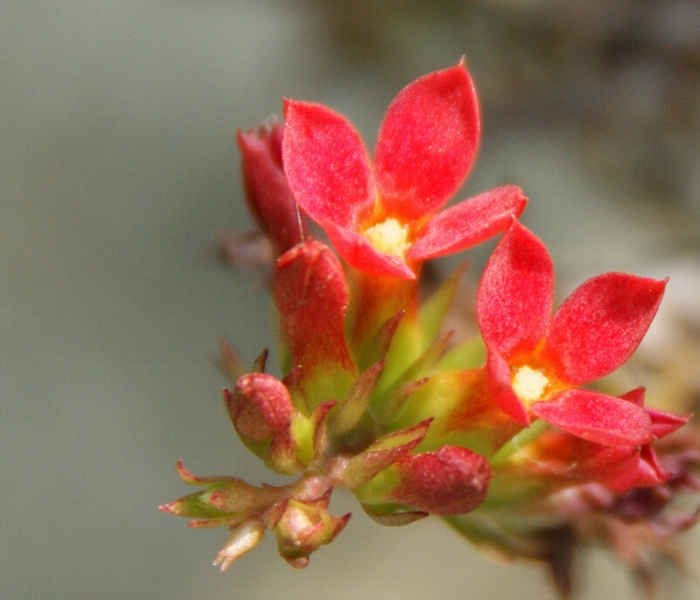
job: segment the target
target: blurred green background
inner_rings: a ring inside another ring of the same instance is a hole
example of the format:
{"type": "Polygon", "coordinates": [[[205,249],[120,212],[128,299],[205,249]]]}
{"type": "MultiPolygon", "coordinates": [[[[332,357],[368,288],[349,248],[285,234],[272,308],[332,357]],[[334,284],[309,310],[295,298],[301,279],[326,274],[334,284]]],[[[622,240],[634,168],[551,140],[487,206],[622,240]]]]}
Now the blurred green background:
{"type": "MultiPolygon", "coordinates": [[[[0,0],[0,317],[0,597],[10,599],[234,598],[503,599],[555,598],[543,574],[524,565],[508,568],[484,558],[435,519],[394,530],[375,525],[342,493],[337,494],[335,514],[352,509],[355,515],[338,540],[312,557],[310,568],[297,573],[278,558],[271,538],[222,575],[210,563],[228,535],[224,530],[188,531],[184,521],[157,512],[156,506],[192,491],[178,480],[174,463],[179,457],[197,474],[237,474],[256,484],[273,481],[234,436],[219,397],[225,380],[216,367],[216,337],[226,334],[248,360],[276,342],[267,293],[254,274],[225,268],[215,258],[216,236],[223,230],[246,231],[252,223],[243,210],[235,131],[278,113],[284,96],[324,103],[349,116],[371,145],[385,107],[401,87],[428,71],[452,65],[464,54],[480,91],[484,120],[482,148],[464,195],[507,183],[521,185],[532,200],[523,220],[550,246],[563,280],[576,281],[608,269],[658,276],[678,272],[669,289],[697,334],[700,224],[700,4],[691,0],[579,0],[382,1],[360,0],[67,0],[63,2],[0,0]]],[[[593,554],[582,560],[580,598],[635,598],[628,579],[606,556],[593,554]]],[[[695,598],[700,584],[668,574],[675,598],[695,598]]],[[[688,387],[697,394],[697,363],[691,362],[688,387]]],[[[688,560],[691,573],[700,567],[697,552],[688,560]]],[[[477,266],[487,253],[484,249],[471,254],[477,266]]],[[[698,532],[688,538],[698,549],[698,532]]]]}

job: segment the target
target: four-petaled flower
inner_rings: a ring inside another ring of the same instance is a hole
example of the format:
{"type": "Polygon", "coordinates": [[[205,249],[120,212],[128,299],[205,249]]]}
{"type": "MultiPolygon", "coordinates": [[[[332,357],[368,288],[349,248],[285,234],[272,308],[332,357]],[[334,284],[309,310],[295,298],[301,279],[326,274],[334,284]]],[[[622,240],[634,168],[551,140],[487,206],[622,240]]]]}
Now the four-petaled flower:
{"type": "Polygon", "coordinates": [[[492,399],[503,411],[522,424],[528,426],[533,418],[539,418],[583,439],[608,445],[636,445],[648,443],[653,439],[651,418],[646,410],[631,400],[577,388],[611,373],[624,363],[639,345],[659,306],[666,282],[620,273],[606,273],[590,279],[575,290],[554,315],[550,317],[553,300],[554,272],[552,261],[543,243],[515,220],[492,255],[483,273],[477,296],[477,317],[482,335],[487,346],[487,380],[492,399]]]}
{"type": "Polygon", "coordinates": [[[413,279],[422,261],[462,250],[486,240],[507,227],[511,219],[523,211],[526,201],[519,187],[507,186],[491,190],[436,214],[437,210],[454,194],[468,173],[478,146],[480,129],[479,112],[474,86],[464,64],[431,73],[415,81],[402,90],[390,105],[380,128],[372,165],[358,133],[344,117],[321,105],[287,100],[284,107],[283,164],[289,185],[298,203],[309,216],[324,228],[338,253],[354,268],[371,274],[413,279]]]}

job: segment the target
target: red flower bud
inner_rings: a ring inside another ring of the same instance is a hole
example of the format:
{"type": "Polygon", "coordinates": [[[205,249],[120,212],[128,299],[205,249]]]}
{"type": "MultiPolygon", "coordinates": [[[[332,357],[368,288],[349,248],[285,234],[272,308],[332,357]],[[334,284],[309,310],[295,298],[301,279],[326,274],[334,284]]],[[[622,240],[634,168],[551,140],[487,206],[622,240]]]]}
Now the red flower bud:
{"type": "Polygon", "coordinates": [[[302,240],[304,236],[301,218],[290,190],[283,170],[281,153],[282,131],[279,125],[274,121],[268,126],[262,126],[256,131],[252,129],[245,132],[238,131],[237,140],[242,156],[242,166],[247,205],[262,231],[273,243],[278,256],[302,240]]]}
{"type": "Polygon", "coordinates": [[[232,393],[225,390],[225,403],[232,422],[240,436],[256,443],[263,442],[288,427],[292,414],[293,408],[290,396],[282,382],[270,375],[259,373],[243,375],[238,381],[236,387],[232,393]]]}
{"type": "Polygon", "coordinates": [[[492,473],[488,461],[483,457],[467,449],[454,446],[445,446],[434,452],[405,456],[394,465],[398,472],[400,483],[391,493],[391,499],[429,513],[440,515],[452,515],[466,513],[478,507],[486,498],[492,473]]]}
{"type": "Polygon", "coordinates": [[[303,568],[307,566],[309,561],[309,555],[323,545],[330,543],[344,528],[351,515],[347,514],[341,517],[334,517],[326,512],[330,493],[326,497],[313,501],[302,501],[294,499],[290,499],[283,514],[274,528],[277,539],[279,553],[290,565],[296,568],[303,568]]]}
{"type": "Polygon", "coordinates": [[[288,346],[290,368],[301,366],[299,381],[311,409],[321,401],[345,396],[356,377],[356,370],[345,339],[344,321],[348,303],[348,290],[344,271],[339,261],[327,246],[315,241],[308,241],[293,248],[280,257],[277,263],[274,281],[274,297],[281,316],[282,337],[288,346]]]}

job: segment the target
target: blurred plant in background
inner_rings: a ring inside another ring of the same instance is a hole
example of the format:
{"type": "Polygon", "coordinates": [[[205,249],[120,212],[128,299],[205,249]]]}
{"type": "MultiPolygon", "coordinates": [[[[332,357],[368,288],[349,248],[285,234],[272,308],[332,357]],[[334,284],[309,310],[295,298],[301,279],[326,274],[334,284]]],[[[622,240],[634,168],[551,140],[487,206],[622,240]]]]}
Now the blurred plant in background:
{"type": "Polygon", "coordinates": [[[417,79],[398,94],[383,119],[372,161],[355,129],[344,117],[319,104],[287,100],[282,127],[275,122],[238,134],[248,205],[260,228],[258,234],[225,236],[223,250],[233,262],[266,267],[281,327],[280,378],[266,372],[266,351],[246,370],[229,345],[223,345],[224,360],[236,383],[223,397],[230,420],[243,443],[274,472],[296,478],[289,485],[254,487],[235,477],[197,477],[177,463],[182,480],[205,489],[160,507],[163,511],[192,519],[193,527],[227,526],[233,533],[215,562],[225,568],[256,545],[268,529],[275,534],[280,555],[294,567],[306,567],[311,553],[335,539],[351,515],[335,516],[328,511],[332,490],[343,486],[355,495],[366,513],[383,525],[399,526],[436,514],[478,547],[507,559],[526,558],[546,563],[562,596],[571,593],[575,551],[584,545],[604,545],[627,564],[648,593],[653,593],[655,564],[661,556],[681,562],[674,538],[698,519],[700,441],[688,424],[689,405],[646,407],[644,388],[621,388],[618,372],[639,346],[659,307],[667,281],[614,272],[587,279],[554,313],[554,266],[544,243],[518,221],[527,199],[517,186],[499,187],[443,209],[469,172],[480,138],[480,117],[474,86],[463,63],[417,79]],[[426,294],[423,262],[470,248],[500,233],[504,233],[482,272],[476,294],[475,315],[462,305],[459,292],[463,266],[426,294]],[[480,336],[455,342],[450,328],[473,332],[475,317],[480,336]]]}

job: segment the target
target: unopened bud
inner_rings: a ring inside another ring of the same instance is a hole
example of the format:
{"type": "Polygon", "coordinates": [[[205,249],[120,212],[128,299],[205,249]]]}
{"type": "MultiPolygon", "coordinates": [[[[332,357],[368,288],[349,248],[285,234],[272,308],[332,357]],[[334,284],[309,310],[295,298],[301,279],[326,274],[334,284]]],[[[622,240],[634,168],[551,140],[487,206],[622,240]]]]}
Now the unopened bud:
{"type": "Polygon", "coordinates": [[[293,408],[290,396],[284,384],[273,376],[262,373],[254,373],[242,376],[238,381],[236,387],[233,392],[225,392],[225,401],[231,420],[240,436],[256,443],[264,442],[288,427],[292,416],[293,408]]]}
{"type": "Polygon", "coordinates": [[[394,500],[432,514],[443,515],[450,515],[466,513],[478,507],[486,498],[492,473],[488,461],[483,457],[465,448],[453,446],[445,446],[433,452],[407,456],[398,461],[395,466],[399,475],[400,485],[391,493],[394,500]]]}
{"type": "MultiPolygon", "coordinates": [[[[404,456],[367,483],[354,491],[367,513],[383,522],[393,514],[401,515],[409,511],[439,515],[454,515],[468,512],[479,506],[486,498],[492,473],[487,459],[467,449],[454,446],[444,446],[432,452],[404,456]]],[[[389,519],[386,524],[394,524],[389,519]]]]}
{"type": "Polygon", "coordinates": [[[278,256],[303,239],[302,221],[282,167],[281,146],[282,130],[274,120],[269,127],[262,126],[256,131],[252,129],[245,132],[238,131],[237,141],[242,155],[242,166],[247,205],[262,231],[273,243],[278,256]]]}
{"type": "Polygon", "coordinates": [[[301,364],[300,383],[310,409],[325,400],[343,398],[357,378],[357,371],[345,338],[345,319],[349,298],[348,286],[342,265],[330,249],[320,242],[308,241],[294,247],[279,258],[276,266],[273,285],[275,301],[280,313],[282,336],[287,347],[290,369],[301,364]]]}
{"type": "Polygon", "coordinates": [[[307,566],[309,561],[309,555],[323,545],[330,543],[344,528],[351,515],[347,514],[341,517],[334,517],[326,512],[327,502],[306,502],[290,499],[284,513],[276,525],[275,530],[280,555],[292,566],[296,568],[303,568],[307,566]]]}
{"type": "Polygon", "coordinates": [[[215,565],[220,565],[220,569],[224,571],[236,560],[254,548],[260,541],[264,535],[265,527],[263,523],[255,519],[250,519],[237,527],[225,546],[218,554],[213,563],[215,565]]]}

